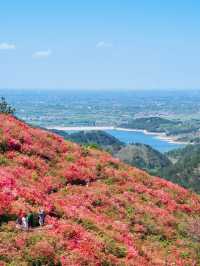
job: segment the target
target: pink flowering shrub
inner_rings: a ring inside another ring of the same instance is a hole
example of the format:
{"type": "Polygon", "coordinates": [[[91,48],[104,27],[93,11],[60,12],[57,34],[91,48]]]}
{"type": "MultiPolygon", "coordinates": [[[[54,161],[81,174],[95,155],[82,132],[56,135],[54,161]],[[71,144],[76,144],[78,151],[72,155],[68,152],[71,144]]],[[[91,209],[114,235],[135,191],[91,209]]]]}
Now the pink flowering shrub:
{"type": "Polygon", "coordinates": [[[143,171],[128,166],[113,158],[107,153],[94,149],[81,147],[76,144],[65,141],[60,137],[40,129],[32,128],[11,116],[0,115],[0,154],[2,161],[0,168],[0,265],[63,265],[70,266],[93,265],[97,266],[114,265],[158,266],[171,265],[199,265],[199,239],[200,197],[179,186],[158,177],[152,177],[143,171]],[[15,228],[15,220],[19,214],[33,212],[35,218],[40,207],[45,208],[46,214],[45,226],[41,229],[36,227],[27,232],[15,228]]]}

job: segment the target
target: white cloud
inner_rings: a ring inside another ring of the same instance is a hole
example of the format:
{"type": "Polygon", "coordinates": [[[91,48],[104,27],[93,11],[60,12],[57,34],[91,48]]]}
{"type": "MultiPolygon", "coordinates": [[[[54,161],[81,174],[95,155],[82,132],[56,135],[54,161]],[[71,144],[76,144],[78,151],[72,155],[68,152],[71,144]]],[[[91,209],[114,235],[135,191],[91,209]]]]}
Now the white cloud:
{"type": "Polygon", "coordinates": [[[32,57],[36,59],[49,58],[47,57],[51,56],[52,52],[49,48],[48,50],[38,51],[37,51],[34,53],[33,53],[32,57]]]}
{"type": "Polygon", "coordinates": [[[114,45],[112,43],[103,41],[101,41],[97,43],[96,46],[98,48],[110,48],[114,45]]]}
{"type": "Polygon", "coordinates": [[[0,44],[0,50],[12,50],[16,49],[16,45],[12,43],[8,43],[5,42],[1,43],[0,44]]]}

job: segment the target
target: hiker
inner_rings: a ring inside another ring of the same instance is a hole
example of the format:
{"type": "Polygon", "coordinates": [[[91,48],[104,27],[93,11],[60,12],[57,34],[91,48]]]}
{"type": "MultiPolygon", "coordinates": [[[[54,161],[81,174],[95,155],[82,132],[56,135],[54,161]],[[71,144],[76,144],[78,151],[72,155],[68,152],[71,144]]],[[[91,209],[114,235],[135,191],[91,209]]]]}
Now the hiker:
{"type": "Polygon", "coordinates": [[[39,218],[39,225],[42,226],[44,225],[45,219],[45,212],[42,208],[41,210],[40,208],[38,216],[39,218]]]}
{"type": "Polygon", "coordinates": [[[16,228],[21,229],[22,227],[22,222],[23,212],[21,209],[18,214],[18,216],[16,220],[16,228]]]}
{"type": "Polygon", "coordinates": [[[22,220],[21,216],[18,216],[17,220],[16,221],[16,228],[20,229],[22,225],[22,220]]]}
{"type": "Polygon", "coordinates": [[[90,180],[88,178],[86,181],[86,186],[88,187],[90,184],[90,180]]]}
{"type": "Polygon", "coordinates": [[[28,227],[33,227],[33,215],[32,211],[30,211],[26,218],[27,218],[28,227]]]}
{"type": "Polygon", "coordinates": [[[27,230],[28,230],[28,223],[27,218],[24,214],[22,217],[22,226],[21,224],[22,229],[27,230]]]}

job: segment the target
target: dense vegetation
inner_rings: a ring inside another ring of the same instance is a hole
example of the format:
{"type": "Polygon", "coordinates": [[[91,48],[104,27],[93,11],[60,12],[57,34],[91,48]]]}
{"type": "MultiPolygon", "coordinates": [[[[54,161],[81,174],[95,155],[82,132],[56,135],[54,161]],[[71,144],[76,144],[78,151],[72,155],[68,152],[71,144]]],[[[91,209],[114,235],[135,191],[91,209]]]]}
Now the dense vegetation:
{"type": "Polygon", "coordinates": [[[159,152],[148,145],[137,143],[133,144],[127,145],[119,150],[120,151],[115,154],[116,157],[129,164],[145,170],[149,172],[150,173],[155,174],[159,171],[164,167],[170,167],[172,164],[170,160],[169,160],[167,156],[159,152]]]}
{"type": "Polygon", "coordinates": [[[200,144],[195,144],[197,145],[189,145],[182,149],[175,150],[167,153],[166,155],[173,161],[175,163],[163,169],[159,172],[161,176],[166,178],[187,188],[189,188],[199,193],[200,193],[200,144]]]}
{"type": "Polygon", "coordinates": [[[4,97],[1,97],[0,100],[0,113],[7,114],[12,114],[12,116],[15,112],[15,109],[10,105],[7,103],[4,97]]]}
{"type": "Polygon", "coordinates": [[[186,266],[199,265],[200,257],[200,197],[185,189],[166,180],[151,176],[144,172],[120,162],[109,154],[90,147],[86,148],[70,142],[65,141],[57,135],[38,129],[32,128],[10,116],[0,115],[0,222],[0,265],[16,266],[21,265],[80,265],[103,265],[158,266],[171,265],[186,266]],[[44,207],[47,214],[46,225],[42,230],[35,228],[27,232],[15,228],[15,219],[20,211],[27,212],[31,209],[35,215],[39,207],[44,207]]]}
{"type": "Polygon", "coordinates": [[[173,121],[159,117],[146,117],[142,118],[138,118],[131,121],[127,124],[123,124],[120,126],[125,127],[136,129],[146,130],[152,132],[164,132],[168,129],[166,128],[170,128],[170,129],[176,125],[176,126],[180,124],[181,124],[181,122],[173,121]]]}

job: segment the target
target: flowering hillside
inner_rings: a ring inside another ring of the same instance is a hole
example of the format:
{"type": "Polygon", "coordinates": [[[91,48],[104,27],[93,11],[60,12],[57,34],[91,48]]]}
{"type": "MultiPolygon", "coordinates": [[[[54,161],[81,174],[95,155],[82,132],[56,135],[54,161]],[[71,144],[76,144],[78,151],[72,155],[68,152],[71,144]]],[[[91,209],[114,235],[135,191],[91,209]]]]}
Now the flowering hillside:
{"type": "Polygon", "coordinates": [[[162,179],[150,176],[145,172],[126,165],[113,158],[108,154],[95,149],[81,147],[76,144],[65,141],[56,135],[38,129],[32,128],[10,116],[0,115],[0,265],[23,265],[62,265],[77,266],[82,265],[107,266],[118,265],[159,266],[170,265],[179,266],[200,265],[200,197],[176,185],[162,179]],[[43,228],[35,227],[27,232],[16,228],[15,221],[19,212],[27,212],[31,211],[36,215],[40,207],[44,208],[47,213],[46,224],[43,228]]]}

